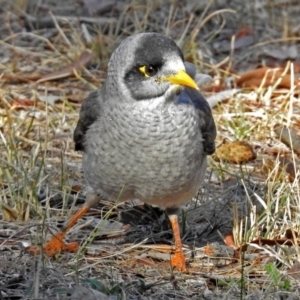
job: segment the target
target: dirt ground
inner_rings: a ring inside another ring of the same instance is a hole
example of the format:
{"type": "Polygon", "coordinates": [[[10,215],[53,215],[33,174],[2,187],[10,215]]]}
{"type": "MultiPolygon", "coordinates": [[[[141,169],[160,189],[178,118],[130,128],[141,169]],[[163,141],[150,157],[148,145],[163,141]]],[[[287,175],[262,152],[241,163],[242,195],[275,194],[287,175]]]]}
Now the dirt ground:
{"type": "Polygon", "coordinates": [[[217,299],[299,299],[298,233],[299,229],[298,152],[283,144],[273,130],[278,122],[283,126],[292,124],[298,133],[299,125],[299,109],[296,104],[292,112],[288,104],[294,95],[287,91],[263,90],[256,86],[245,91],[240,87],[236,88],[232,82],[242,73],[262,67],[284,67],[289,60],[295,63],[295,77],[300,73],[296,68],[300,59],[300,28],[299,23],[300,3],[291,0],[257,1],[193,0],[154,1],[112,0],[13,0],[0,0],[0,148],[3,155],[0,159],[1,212],[0,217],[0,299],[217,299]],[[199,72],[211,75],[214,82],[202,91],[210,101],[223,102],[214,106],[213,112],[218,128],[217,145],[227,141],[243,140],[250,144],[256,153],[249,163],[237,164],[220,162],[215,156],[210,158],[205,184],[192,201],[185,205],[180,215],[185,253],[189,262],[189,271],[183,274],[171,269],[169,261],[173,243],[172,231],[163,211],[136,202],[119,204],[102,201],[68,233],[67,240],[80,242],[79,253],[63,253],[52,259],[43,255],[31,256],[23,250],[29,245],[41,245],[58,230],[73,212],[84,203],[88,189],[81,168],[81,153],[75,152],[72,137],[81,103],[91,91],[101,86],[105,80],[107,62],[113,50],[125,38],[135,32],[156,31],[172,37],[181,47],[186,59],[196,65],[199,72]],[[284,179],[273,173],[276,154],[284,156],[290,163],[283,163],[284,179]],[[245,250],[240,246],[264,237],[264,244],[253,242],[254,248],[245,250]],[[235,237],[235,246],[229,240],[232,232],[235,237]],[[242,242],[238,244],[236,235],[240,235],[242,242]],[[292,165],[293,172],[289,171],[286,165],[292,165]],[[250,233],[248,237],[241,237],[246,232],[250,233]]]}

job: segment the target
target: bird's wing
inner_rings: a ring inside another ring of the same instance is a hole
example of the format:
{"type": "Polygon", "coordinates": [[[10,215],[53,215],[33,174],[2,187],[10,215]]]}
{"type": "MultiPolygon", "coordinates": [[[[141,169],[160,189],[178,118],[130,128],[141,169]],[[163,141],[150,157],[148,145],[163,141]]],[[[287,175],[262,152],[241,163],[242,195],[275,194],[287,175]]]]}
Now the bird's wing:
{"type": "Polygon", "coordinates": [[[83,102],[80,110],[78,122],[74,132],[73,139],[75,143],[75,151],[84,151],[84,144],[85,136],[86,132],[91,125],[95,122],[100,115],[102,108],[104,99],[102,96],[102,89],[91,92],[89,95],[83,102]]]}
{"type": "Polygon", "coordinates": [[[184,61],[184,64],[186,71],[191,78],[195,79],[197,70],[195,65],[194,64],[187,61],[184,61]]]}
{"type": "MultiPolygon", "coordinates": [[[[215,150],[216,126],[212,114],[211,109],[207,101],[201,93],[197,90],[190,88],[186,87],[181,93],[178,99],[179,103],[184,103],[192,105],[196,108],[198,114],[201,121],[200,129],[202,134],[203,140],[203,144],[204,150],[206,154],[214,154],[215,150]]],[[[194,79],[195,79],[201,75],[196,73],[196,68],[193,64],[188,62],[184,62],[186,69],[187,73],[194,79]]]]}
{"type": "Polygon", "coordinates": [[[190,88],[185,88],[179,97],[179,103],[185,98],[185,102],[193,103],[192,104],[196,109],[200,119],[200,129],[202,134],[204,151],[207,154],[214,154],[215,150],[216,126],[213,118],[211,109],[207,101],[201,93],[197,90],[190,88]]]}
{"type": "Polygon", "coordinates": [[[212,78],[210,75],[199,73],[197,73],[197,70],[195,65],[189,62],[185,61],[184,63],[186,70],[186,71],[190,77],[191,77],[194,79],[198,86],[199,87],[204,84],[212,80],[212,78]]]}

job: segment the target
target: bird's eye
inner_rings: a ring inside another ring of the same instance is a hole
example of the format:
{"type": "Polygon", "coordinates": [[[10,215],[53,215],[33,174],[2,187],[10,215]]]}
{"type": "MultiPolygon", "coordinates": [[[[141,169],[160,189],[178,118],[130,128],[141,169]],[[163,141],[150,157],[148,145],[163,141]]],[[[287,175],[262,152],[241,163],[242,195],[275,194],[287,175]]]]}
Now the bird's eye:
{"type": "Polygon", "coordinates": [[[146,77],[151,77],[156,75],[158,71],[158,67],[157,67],[153,65],[146,65],[139,67],[139,71],[146,77]]]}

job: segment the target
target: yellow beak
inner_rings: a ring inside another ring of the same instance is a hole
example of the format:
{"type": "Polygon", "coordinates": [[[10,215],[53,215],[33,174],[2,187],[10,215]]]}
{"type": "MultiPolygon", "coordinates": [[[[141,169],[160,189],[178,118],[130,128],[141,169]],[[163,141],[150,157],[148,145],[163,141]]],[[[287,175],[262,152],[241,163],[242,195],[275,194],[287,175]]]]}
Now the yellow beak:
{"type": "Polygon", "coordinates": [[[164,78],[171,83],[189,87],[199,90],[199,89],[196,83],[185,71],[181,70],[180,70],[174,75],[169,75],[164,78]]]}

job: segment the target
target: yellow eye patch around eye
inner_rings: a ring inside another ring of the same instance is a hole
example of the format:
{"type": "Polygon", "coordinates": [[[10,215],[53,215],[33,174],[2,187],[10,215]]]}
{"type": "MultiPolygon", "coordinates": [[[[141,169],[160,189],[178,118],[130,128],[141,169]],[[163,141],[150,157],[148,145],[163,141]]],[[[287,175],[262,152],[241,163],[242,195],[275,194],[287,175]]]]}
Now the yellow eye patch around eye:
{"type": "Polygon", "coordinates": [[[147,74],[146,70],[146,66],[142,66],[138,68],[141,73],[146,77],[148,78],[151,77],[147,74]]]}

